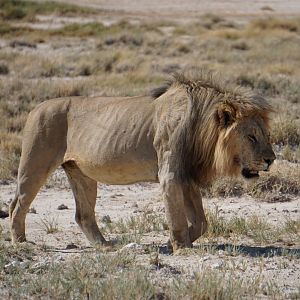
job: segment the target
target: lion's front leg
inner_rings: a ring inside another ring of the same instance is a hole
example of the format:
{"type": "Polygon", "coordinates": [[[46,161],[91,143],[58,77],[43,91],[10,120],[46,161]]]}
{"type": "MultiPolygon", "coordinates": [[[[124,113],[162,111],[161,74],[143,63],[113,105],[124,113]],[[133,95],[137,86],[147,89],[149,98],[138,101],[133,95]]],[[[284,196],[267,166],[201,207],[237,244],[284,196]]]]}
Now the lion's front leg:
{"type": "Polygon", "coordinates": [[[192,247],[192,244],[190,238],[187,220],[185,213],[183,193],[182,186],[178,183],[173,180],[169,180],[163,184],[163,198],[165,206],[166,211],[166,215],[169,227],[170,233],[170,240],[173,250],[174,251],[180,248],[192,247]]]}
{"type": "Polygon", "coordinates": [[[170,165],[167,161],[160,169],[159,174],[159,179],[162,189],[162,193],[166,211],[166,215],[169,227],[170,235],[170,240],[173,250],[174,251],[180,248],[188,247],[192,247],[192,244],[190,238],[187,219],[185,212],[184,201],[183,187],[181,183],[177,181],[174,177],[174,173],[169,170],[173,170],[170,165]]]}
{"type": "Polygon", "coordinates": [[[207,228],[207,222],[204,211],[202,201],[201,193],[199,187],[192,185],[194,184],[184,185],[184,191],[183,189],[184,197],[185,211],[187,217],[191,242],[193,242],[206,232],[207,228]]]}

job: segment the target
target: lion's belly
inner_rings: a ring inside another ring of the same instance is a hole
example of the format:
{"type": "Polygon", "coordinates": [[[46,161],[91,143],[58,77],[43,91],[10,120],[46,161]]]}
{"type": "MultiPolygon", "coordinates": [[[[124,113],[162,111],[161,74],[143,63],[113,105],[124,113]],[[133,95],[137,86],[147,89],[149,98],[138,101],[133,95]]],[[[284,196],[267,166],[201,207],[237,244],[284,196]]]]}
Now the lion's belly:
{"type": "Polygon", "coordinates": [[[96,181],[108,184],[129,184],[138,182],[149,181],[153,182],[157,181],[157,161],[142,161],[144,160],[136,161],[114,160],[103,163],[95,164],[95,162],[87,161],[76,160],[76,162],[79,167],[85,175],[95,180],[96,181]]]}
{"type": "Polygon", "coordinates": [[[99,182],[110,184],[127,184],[145,181],[157,181],[158,165],[156,152],[151,142],[151,139],[142,138],[140,143],[130,143],[127,139],[119,138],[112,136],[108,138],[99,136],[97,145],[93,142],[90,143],[87,138],[84,143],[82,141],[73,144],[72,150],[65,155],[65,161],[73,160],[85,175],[99,182]]]}
{"type": "Polygon", "coordinates": [[[110,99],[104,98],[97,99],[90,103],[89,109],[81,102],[72,103],[68,116],[68,123],[67,146],[64,161],[74,160],[84,174],[96,181],[111,184],[126,184],[144,181],[157,181],[157,155],[153,145],[154,134],[153,129],[153,105],[149,98],[136,98],[110,99]]]}

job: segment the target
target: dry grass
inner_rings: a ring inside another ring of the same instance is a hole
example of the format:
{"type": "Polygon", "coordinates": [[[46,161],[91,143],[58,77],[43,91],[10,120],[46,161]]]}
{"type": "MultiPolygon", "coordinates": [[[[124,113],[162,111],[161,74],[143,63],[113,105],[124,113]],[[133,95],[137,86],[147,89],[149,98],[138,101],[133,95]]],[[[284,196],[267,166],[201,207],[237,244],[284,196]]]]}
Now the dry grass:
{"type": "MultiPolygon", "coordinates": [[[[43,30],[26,27],[15,26],[13,17],[7,17],[10,11],[18,10],[23,11],[23,18],[30,20],[38,14],[77,15],[87,15],[93,12],[82,8],[49,2],[45,4],[17,1],[3,1],[0,7],[2,19],[6,22],[0,22],[0,31],[9,46],[0,49],[0,64],[3,75],[0,79],[0,112],[3,117],[0,121],[0,156],[1,162],[0,178],[15,178],[20,148],[20,139],[27,114],[37,103],[55,97],[77,95],[130,95],[145,94],[153,87],[160,84],[170,72],[189,66],[203,67],[222,72],[227,79],[254,90],[272,99],[281,99],[274,101],[274,106],[281,112],[282,118],[275,120],[272,126],[272,136],[275,144],[290,147],[284,149],[283,158],[297,162],[297,145],[299,145],[299,123],[296,116],[300,114],[299,103],[300,70],[295,67],[300,58],[298,41],[299,19],[270,19],[256,20],[245,26],[236,24],[216,15],[205,15],[194,26],[163,22],[134,25],[124,21],[108,26],[95,22],[83,24],[70,24],[57,29],[47,29],[43,30]]],[[[232,184],[222,194],[226,195],[241,193],[241,187],[232,184]]]]}
{"type": "Polygon", "coordinates": [[[57,219],[53,217],[49,217],[41,219],[40,220],[40,225],[47,234],[53,234],[59,231],[57,219]]]}
{"type": "Polygon", "coordinates": [[[0,18],[4,20],[26,20],[33,21],[37,15],[44,14],[42,15],[52,14],[54,13],[58,15],[65,16],[84,15],[93,14],[97,13],[95,9],[90,9],[74,5],[59,3],[52,1],[46,1],[42,3],[35,2],[31,1],[9,0],[2,0],[0,3],[0,18]]]}
{"type": "Polygon", "coordinates": [[[5,287],[0,284],[2,289],[1,296],[14,299],[25,298],[40,298],[63,299],[77,298],[100,299],[217,299],[240,299],[244,297],[256,298],[263,295],[275,299],[279,299],[283,296],[276,284],[259,274],[249,279],[239,277],[236,272],[241,266],[235,266],[230,264],[219,270],[213,270],[209,268],[204,268],[188,276],[175,276],[170,281],[160,277],[159,269],[168,269],[168,265],[152,266],[142,266],[137,263],[134,255],[127,252],[85,254],[78,257],[74,257],[63,262],[55,260],[42,260],[38,263],[32,260],[37,253],[33,252],[32,248],[23,246],[16,248],[9,247],[1,243],[0,262],[0,276],[4,281],[5,287]],[[20,261],[13,264],[12,261],[20,261]]]}
{"type": "Polygon", "coordinates": [[[127,219],[119,219],[116,223],[110,222],[105,222],[103,228],[104,232],[111,233],[115,233],[120,234],[125,233],[144,234],[150,232],[158,232],[163,231],[169,229],[165,219],[163,215],[160,215],[152,213],[147,213],[147,212],[137,216],[132,216],[127,219]]]}
{"type": "Polygon", "coordinates": [[[299,240],[300,228],[300,219],[296,220],[286,219],[285,223],[277,226],[272,225],[262,218],[255,215],[253,215],[247,218],[241,217],[234,217],[227,219],[220,215],[220,212],[216,206],[215,211],[207,211],[208,229],[204,236],[210,239],[220,237],[240,239],[241,240],[246,237],[255,243],[261,245],[272,244],[278,241],[283,241],[287,242],[299,240]]]}
{"type": "MultiPolygon", "coordinates": [[[[279,202],[290,201],[292,198],[300,195],[300,169],[297,163],[290,164],[279,160],[271,169],[270,173],[263,173],[263,171],[258,179],[247,181],[241,179],[221,178],[215,181],[212,186],[202,191],[203,196],[208,198],[215,197],[239,197],[243,195],[249,195],[261,201],[274,202],[279,202]]],[[[297,152],[290,150],[285,150],[286,154],[283,151],[283,158],[296,163],[297,152]],[[290,151],[288,155],[286,151],[290,151]],[[291,157],[293,159],[287,159],[291,157]]]]}
{"type": "Polygon", "coordinates": [[[116,246],[121,246],[133,242],[137,243],[141,243],[143,236],[148,233],[153,232],[163,232],[167,230],[168,226],[164,215],[159,214],[152,212],[144,212],[143,214],[135,216],[131,216],[127,219],[120,219],[115,222],[111,222],[110,219],[105,219],[102,221],[102,225],[101,232],[108,234],[112,234],[115,238],[116,246]]]}
{"type": "MultiPolygon", "coordinates": [[[[260,245],[271,244],[278,241],[288,243],[299,240],[300,228],[300,220],[294,220],[287,218],[284,223],[275,226],[269,223],[263,218],[256,215],[252,215],[247,217],[233,217],[229,218],[222,215],[217,206],[214,210],[207,210],[206,214],[208,222],[208,230],[202,239],[210,241],[214,241],[219,238],[226,238],[243,241],[246,237],[249,242],[260,245]]],[[[131,242],[140,243],[147,233],[154,232],[161,233],[168,236],[168,226],[164,215],[144,213],[138,216],[132,216],[127,219],[120,219],[115,222],[104,222],[101,230],[105,233],[117,237],[116,242],[116,246],[121,246],[131,242]]]]}
{"type": "MultiPolygon", "coordinates": [[[[205,67],[224,74],[225,79],[251,89],[269,98],[278,112],[272,124],[272,136],[280,163],[271,172],[257,181],[246,184],[238,179],[223,179],[216,182],[204,195],[211,197],[228,197],[248,194],[265,201],[288,201],[300,193],[299,159],[300,71],[297,67],[300,59],[299,42],[300,19],[271,19],[255,20],[246,25],[239,25],[216,15],[204,15],[196,24],[180,25],[169,22],[142,24],[117,23],[107,27],[93,21],[86,24],[70,24],[57,29],[37,29],[19,26],[19,21],[26,22],[37,21],[37,15],[54,14],[62,16],[88,16],[98,11],[51,2],[45,4],[15,0],[0,2],[0,34],[5,44],[0,50],[0,179],[15,179],[17,172],[22,131],[28,112],[40,102],[51,98],[78,95],[135,95],[148,93],[153,87],[161,84],[170,73],[186,67],[205,67]]],[[[25,245],[14,247],[6,245],[0,228],[0,291],[0,296],[4,298],[45,298],[60,299],[75,298],[106,299],[232,299],[268,297],[274,299],[283,297],[277,286],[271,282],[266,282],[261,274],[248,280],[234,275],[235,271],[202,269],[191,276],[187,275],[173,280],[157,279],[160,262],[159,256],[156,251],[151,251],[151,269],[138,265],[134,256],[120,252],[87,254],[65,262],[52,261],[40,268],[36,268],[34,260],[37,255],[31,248],[25,245]],[[9,269],[3,267],[14,260],[29,262],[25,269],[21,264],[9,269]]],[[[254,215],[248,218],[236,217],[224,219],[216,207],[216,211],[208,211],[209,230],[203,239],[210,241],[222,240],[247,241],[254,244],[269,244],[277,241],[294,242],[299,238],[299,221],[287,219],[283,224],[272,226],[266,221],[254,215]]],[[[166,220],[161,214],[148,213],[111,223],[107,222],[102,224],[105,233],[117,237],[118,245],[142,241],[143,237],[152,232],[167,234],[166,220]]],[[[45,231],[53,233],[57,228],[55,220],[43,220],[41,226],[45,231]]],[[[200,249],[201,255],[218,252],[214,247],[200,249]]],[[[54,178],[48,185],[57,183],[54,178]]],[[[39,256],[46,255],[42,251],[39,256]]]]}
{"type": "Polygon", "coordinates": [[[276,120],[273,124],[272,131],[272,139],[275,144],[282,145],[287,145],[296,146],[300,144],[300,128],[296,122],[296,120],[292,119],[287,116],[284,118],[280,118],[276,120]]]}

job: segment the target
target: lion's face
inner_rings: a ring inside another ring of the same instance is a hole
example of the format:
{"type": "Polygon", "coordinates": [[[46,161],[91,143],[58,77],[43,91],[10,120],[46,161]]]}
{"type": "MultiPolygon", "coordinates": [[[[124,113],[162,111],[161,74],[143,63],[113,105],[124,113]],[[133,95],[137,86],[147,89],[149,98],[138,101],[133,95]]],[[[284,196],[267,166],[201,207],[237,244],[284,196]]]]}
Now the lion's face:
{"type": "Polygon", "coordinates": [[[247,179],[258,177],[260,171],[268,171],[270,166],[275,159],[275,155],[272,149],[270,142],[269,133],[266,125],[263,119],[259,117],[249,117],[234,125],[232,129],[231,136],[232,140],[235,145],[234,149],[235,149],[233,157],[233,163],[235,167],[242,176],[247,179]]]}

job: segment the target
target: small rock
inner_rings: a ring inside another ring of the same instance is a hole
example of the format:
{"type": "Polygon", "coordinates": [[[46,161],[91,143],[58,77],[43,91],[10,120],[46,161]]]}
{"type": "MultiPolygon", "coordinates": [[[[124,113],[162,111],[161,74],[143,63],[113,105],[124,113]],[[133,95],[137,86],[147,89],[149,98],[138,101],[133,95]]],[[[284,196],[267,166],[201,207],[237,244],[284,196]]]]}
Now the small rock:
{"type": "Polygon", "coordinates": [[[138,208],[138,204],[135,202],[134,202],[131,207],[134,208],[138,208]]]}
{"type": "Polygon", "coordinates": [[[139,244],[133,242],[131,243],[130,243],[126,245],[122,248],[121,247],[121,251],[130,249],[131,250],[143,250],[143,246],[139,244]]]}
{"type": "Polygon", "coordinates": [[[57,261],[65,261],[65,258],[63,256],[59,255],[54,259],[57,261]]]}
{"type": "Polygon", "coordinates": [[[39,271],[45,269],[50,265],[49,261],[42,261],[44,262],[39,262],[35,264],[30,268],[35,271],[39,271]]]}
{"type": "Polygon", "coordinates": [[[0,218],[5,218],[9,217],[9,213],[7,211],[1,210],[0,211],[0,218]]]}
{"type": "Polygon", "coordinates": [[[9,185],[9,181],[7,180],[0,180],[0,185],[9,185]]]}
{"type": "Polygon", "coordinates": [[[35,208],[33,207],[32,206],[29,210],[29,213],[36,214],[37,214],[37,212],[35,208]]]}
{"type": "Polygon", "coordinates": [[[72,249],[76,249],[79,247],[73,243],[71,243],[67,245],[66,248],[67,250],[72,249]]]}
{"type": "Polygon", "coordinates": [[[23,269],[25,269],[29,267],[30,263],[29,261],[22,261],[24,262],[20,262],[20,267],[23,269]]]}
{"type": "Polygon", "coordinates": [[[69,208],[64,204],[62,204],[58,206],[57,209],[60,210],[65,210],[69,208]]]}
{"type": "Polygon", "coordinates": [[[101,218],[101,222],[104,223],[112,223],[111,219],[109,215],[105,215],[101,218]]]}
{"type": "Polygon", "coordinates": [[[210,256],[205,256],[201,258],[200,257],[200,261],[206,261],[210,259],[210,256]]]}
{"type": "Polygon", "coordinates": [[[221,262],[215,263],[211,265],[211,268],[214,269],[218,269],[223,268],[221,267],[225,264],[224,263],[222,260],[221,262]]]}
{"type": "Polygon", "coordinates": [[[11,272],[15,270],[16,268],[21,267],[19,268],[25,269],[29,267],[30,263],[29,261],[21,261],[21,262],[17,260],[15,260],[5,265],[4,268],[7,272],[11,272]]]}
{"type": "Polygon", "coordinates": [[[4,268],[8,271],[10,271],[15,268],[19,266],[20,264],[20,262],[16,260],[17,261],[13,261],[5,265],[4,268]]]}

